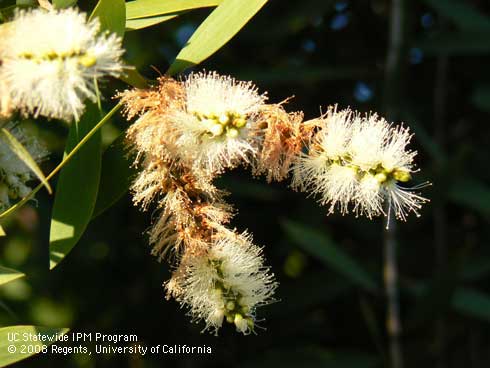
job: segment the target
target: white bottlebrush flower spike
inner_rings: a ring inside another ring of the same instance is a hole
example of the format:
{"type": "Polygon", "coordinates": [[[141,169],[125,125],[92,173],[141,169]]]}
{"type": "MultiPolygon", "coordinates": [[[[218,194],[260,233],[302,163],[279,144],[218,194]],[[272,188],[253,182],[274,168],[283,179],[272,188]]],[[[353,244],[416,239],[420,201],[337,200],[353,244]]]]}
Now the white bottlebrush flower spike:
{"type": "Polygon", "coordinates": [[[409,181],[414,170],[413,162],[416,152],[406,149],[412,136],[407,128],[400,126],[395,127],[375,114],[362,116],[349,110],[338,111],[334,108],[330,108],[326,115],[320,119],[321,125],[309,144],[308,153],[299,155],[293,167],[293,187],[319,195],[321,204],[328,204],[330,214],[338,207],[343,215],[348,212],[351,205],[356,214],[363,214],[370,218],[382,214],[388,215],[393,210],[397,218],[404,220],[409,211],[418,215],[418,209],[428,200],[413,192],[412,188],[401,187],[398,183],[409,181]],[[383,208],[387,202],[388,214],[383,208]]]}
{"type": "Polygon", "coordinates": [[[113,34],[103,34],[100,30],[100,22],[96,19],[87,22],[86,15],[72,8],[68,9],[48,11],[38,8],[33,10],[17,12],[12,22],[8,23],[7,28],[0,42],[2,65],[0,69],[0,78],[7,85],[12,105],[24,113],[62,119],[70,121],[74,118],[78,120],[84,109],[84,102],[86,98],[96,101],[96,80],[105,75],[119,76],[123,69],[121,58],[123,52],[120,38],[113,34]]]}
{"type": "Polygon", "coordinates": [[[259,95],[255,86],[249,82],[240,82],[230,77],[211,72],[191,74],[183,83],[184,93],[184,99],[182,108],[174,110],[171,120],[177,135],[176,144],[182,147],[184,155],[197,168],[216,173],[236,165],[241,161],[247,162],[250,155],[255,153],[254,140],[250,133],[253,126],[256,122],[254,119],[266,99],[266,95],[259,95]]]}
{"type": "MultiPolygon", "coordinates": [[[[10,205],[10,199],[17,199],[25,196],[29,193],[31,189],[26,183],[30,180],[36,178],[27,166],[11,149],[5,142],[0,139],[0,212],[5,211],[10,205]]],[[[4,128],[8,129],[13,136],[24,146],[31,156],[36,162],[40,162],[47,154],[46,150],[33,138],[29,138],[24,134],[23,130],[13,124],[7,124],[4,128]]]]}
{"type": "Polygon", "coordinates": [[[189,309],[189,313],[196,321],[204,320],[206,324],[205,330],[211,330],[217,333],[224,320],[235,325],[237,331],[247,334],[254,331],[255,321],[255,308],[273,302],[272,296],[277,285],[267,267],[263,265],[262,249],[251,243],[250,235],[245,234],[239,235],[229,232],[228,235],[212,243],[205,254],[198,254],[190,255],[183,260],[175,275],[167,285],[168,292],[189,309]]]}

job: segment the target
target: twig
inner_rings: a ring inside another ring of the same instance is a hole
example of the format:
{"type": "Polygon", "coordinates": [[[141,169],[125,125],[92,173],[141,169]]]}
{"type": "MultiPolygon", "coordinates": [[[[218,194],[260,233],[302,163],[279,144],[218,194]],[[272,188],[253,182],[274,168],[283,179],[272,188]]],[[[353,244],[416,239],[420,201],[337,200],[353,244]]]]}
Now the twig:
{"type": "MultiPolygon", "coordinates": [[[[445,135],[445,109],[448,62],[448,57],[445,55],[438,57],[436,69],[434,92],[434,138],[439,147],[444,151],[445,135]]],[[[445,270],[447,262],[446,229],[446,212],[443,198],[438,197],[435,202],[433,215],[434,223],[434,238],[435,254],[436,272],[439,276],[445,270]]],[[[437,367],[442,368],[447,367],[445,347],[445,339],[446,331],[443,317],[437,320],[436,331],[436,340],[438,351],[437,367]]],[[[438,159],[435,163],[436,172],[440,178],[445,163],[438,159]]]]}
{"type": "Polygon", "coordinates": [[[395,231],[396,223],[395,218],[390,218],[395,216],[390,212],[386,220],[389,227],[385,229],[384,246],[384,280],[387,303],[386,326],[389,339],[389,345],[391,368],[403,368],[403,359],[400,341],[401,328],[399,299],[398,290],[398,276],[396,250],[396,242],[395,231]]]}
{"type": "MultiPolygon", "coordinates": [[[[402,77],[402,71],[406,57],[406,49],[405,45],[406,31],[406,5],[405,0],[392,0],[389,30],[389,41],[386,62],[385,77],[384,100],[384,109],[388,119],[395,122],[399,117],[401,95],[403,78],[402,77]]],[[[385,290],[387,302],[386,321],[386,327],[389,341],[390,361],[391,368],[403,368],[403,357],[400,337],[402,329],[401,325],[398,283],[398,269],[396,253],[396,222],[392,211],[386,210],[387,215],[386,224],[384,232],[384,276],[385,290]]]]}

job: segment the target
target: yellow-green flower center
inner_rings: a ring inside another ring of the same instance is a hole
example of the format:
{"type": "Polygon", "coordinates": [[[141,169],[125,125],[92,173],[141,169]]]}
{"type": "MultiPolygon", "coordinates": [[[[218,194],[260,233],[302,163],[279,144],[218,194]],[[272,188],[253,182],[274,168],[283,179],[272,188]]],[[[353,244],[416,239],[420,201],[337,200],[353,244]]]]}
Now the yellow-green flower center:
{"type": "Polygon", "coordinates": [[[372,168],[366,171],[360,168],[359,166],[352,164],[350,155],[344,155],[346,156],[331,158],[326,155],[326,165],[337,165],[347,167],[351,169],[357,173],[359,179],[362,179],[364,176],[369,175],[373,177],[381,184],[392,181],[404,182],[408,182],[411,178],[411,172],[404,168],[397,168],[389,169],[385,168],[381,163],[372,168]]]}
{"type": "Polygon", "coordinates": [[[219,115],[211,113],[212,114],[203,114],[195,112],[194,114],[198,119],[200,124],[203,124],[208,134],[212,137],[221,137],[225,136],[229,138],[236,138],[239,136],[240,132],[247,124],[247,117],[244,115],[229,111],[219,115]]]}
{"type": "Polygon", "coordinates": [[[223,305],[224,317],[228,323],[234,323],[237,329],[244,332],[248,329],[253,330],[254,322],[250,314],[250,308],[244,303],[242,294],[238,291],[233,289],[231,286],[226,284],[225,278],[223,272],[223,265],[221,260],[209,260],[210,265],[215,268],[219,279],[214,282],[214,291],[223,301],[223,305]]]}
{"type": "Polygon", "coordinates": [[[34,54],[29,52],[25,52],[18,55],[18,57],[24,59],[33,61],[38,64],[42,62],[51,61],[64,61],[68,59],[72,59],[76,58],[80,64],[87,68],[95,65],[97,60],[94,56],[87,53],[83,51],[77,50],[70,51],[59,53],[55,51],[51,51],[39,54],[34,54]]]}

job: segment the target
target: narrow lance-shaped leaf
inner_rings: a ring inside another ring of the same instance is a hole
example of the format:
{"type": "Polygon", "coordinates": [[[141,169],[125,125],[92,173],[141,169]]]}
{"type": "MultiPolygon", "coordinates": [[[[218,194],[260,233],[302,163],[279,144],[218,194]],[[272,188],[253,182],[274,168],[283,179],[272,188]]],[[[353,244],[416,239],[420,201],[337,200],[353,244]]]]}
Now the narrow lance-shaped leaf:
{"type": "Polygon", "coordinates": [[[124,0],[99,0],[91,15],[90,14],[90,19],[93,19],[94,17],[98,17],[101,24],[102,29],[115,33],[122,37],[124,36],[125,28],[126,12],[125,5],[126,5],[124,0]]]}
{"type": "Polygon", "coordinates": [[[95,217],[102,213],[116,202],[127,190],[133,178],[136,174],[136,170],[131,166],[131,162],[127,158],[128,153],[125,147],[124,138],[125,140],[125,133],[122,133],[106,150],[102,158],[102,168],[99,192],[93,215],[95,217]]]}
{"type": "Polygon", "coordinates": [[[42,171],[37,164],[35,160],[24,146],[6,129],[2,128],[0,131],[0,137],[4,143],[8,145],[9,147],[24,163],[38,178],[43,184],[51,195],[52,190],[42,171]]]}
{"type": "MultiPolygon", "coordinates": [[[[84,145],[73,159],[66,164],[62,170],[57,184],[55,200],[53,207],[50,234],[50,269],[54,268],[71,250],[78,241],[91,219],[97,196],[100,177],[101,159],[101,136],[99,130],[84,145]]],[[[76,145],[96,124],[99,120],[99,112],[95,104],[89,104],[86,112],[79,123],[71,126],[65,152],[70,152],[76,145]]]]}
{"type": "Polygon", "coordinates": [[[168,14],[175,13],[198,8],[217,6],[223,0],[173,0],[169,1],[153,0],[136,0],[126,4],[126,20],[133,19],[151,17],[168,14]]]}
{"type": "Polygon", "coordinates": [[[463,314],[483,320],[490,323],[490,295],[484,293],[477,290],[466,288],[460,288],[455,291],[453,296],[452,303],[453,308],[463,314]]]}
{"type": "Polygon", "coordinates": [[[191,37],[184,48],[180,51],[167,73],[173,75],[201,62],[213,54],[226,43],[263,7],[267,0],[224,0],[205,20],[198,28],[191,37]]]}
{"type": "Polygon", "coordinates": [[[1,266],[0,267],[0,285],[7,283],[14,280],[22,277],[26,275],[25,274],[19,271],[1,266]]]}
{"type": "Polygon", "coordinates": [[[490,31],[490,17],[485,16],[469,3],[461,0],[425,0],[423,1],[435,10],[442,16],[450,20],[461,29],[471,31],[490,31]]]}
{"type": "Polygon", "coordinates": [[[59,9],[61,8],[65,8],[76,5],[77,1],[78,0],[53,0],[53,2],[52,2],[54,7],[59,9]]]}
{"type": "Polygon", "coordinates": [[[155,25],[172,19],[185,12],[179,12],[179,13],[150,17],[132,19],[126,20],[126,31],[133,31],[141,29],[155,25]]]}
{"type": "Polygon", "coordinates": [[[343,251],[325,234],[313,229],[292,221],[285,221],[282,226],[291,241],[300,246],[305,250],[317,258],[322,262],[351,281],[367,290],[372,291],[376,290],[377,286],[371,275],[364,270],[356,261],[343,251]]]}
{"type": "Polygon", "coordinates": [[[70,330],[66,328],[51,328],[35,326],[7,326],[9,327],[0,328],[0,367],[5,367],[16,362],[26,359],[42,351],[43,347],[48,347],[56,341],[61,336],[67,333],[70,330]],[[40,334],[45,337],[45,341],[29,341],[28,345],[23,339],[24,334],[36,335],[40,334]]]}

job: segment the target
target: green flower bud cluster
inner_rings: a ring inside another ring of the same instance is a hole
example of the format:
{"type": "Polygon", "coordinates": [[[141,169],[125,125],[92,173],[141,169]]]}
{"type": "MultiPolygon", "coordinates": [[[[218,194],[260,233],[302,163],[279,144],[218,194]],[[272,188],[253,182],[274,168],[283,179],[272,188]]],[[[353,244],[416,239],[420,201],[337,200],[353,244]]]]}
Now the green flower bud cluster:
{"type": "Polygon", "coordinates": [[[206,128],[211,137],[221,137],[225,136],[229,138],[237,138],[239,135],[241,129],[246,126],[247,122],[246,116],[232,112],[227,112],[219,115],[213,114],[207,114],[193,113],[198,119],[206,128]]]}

